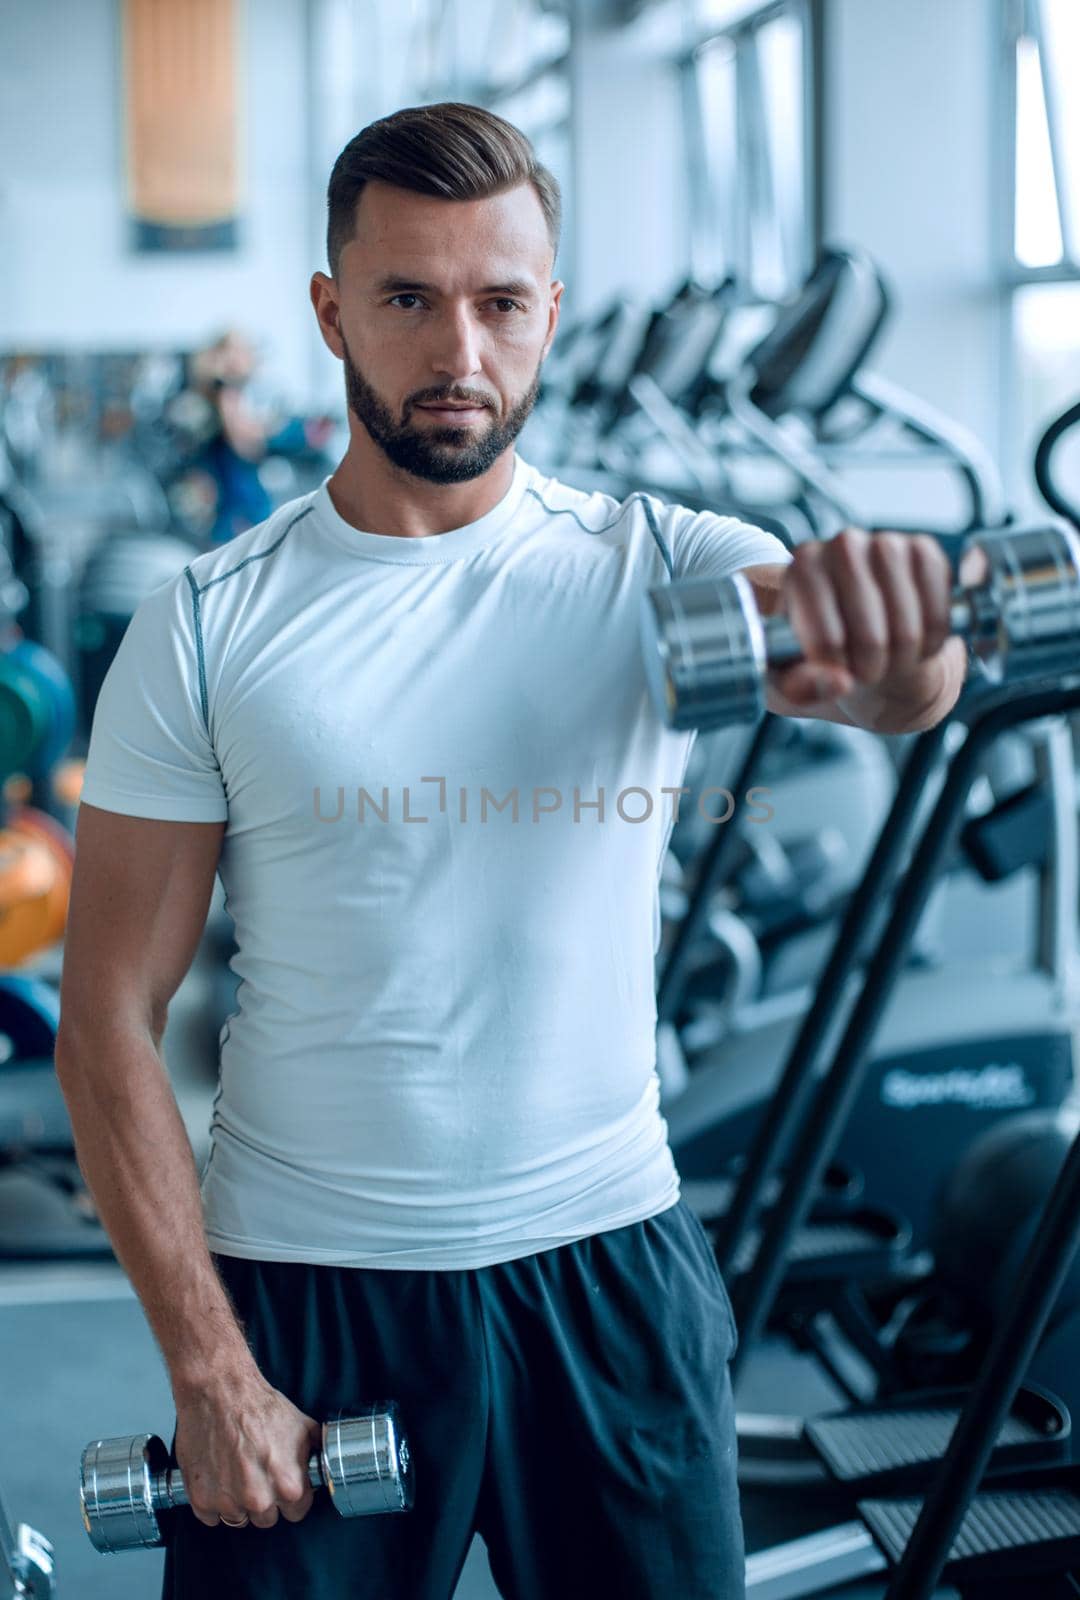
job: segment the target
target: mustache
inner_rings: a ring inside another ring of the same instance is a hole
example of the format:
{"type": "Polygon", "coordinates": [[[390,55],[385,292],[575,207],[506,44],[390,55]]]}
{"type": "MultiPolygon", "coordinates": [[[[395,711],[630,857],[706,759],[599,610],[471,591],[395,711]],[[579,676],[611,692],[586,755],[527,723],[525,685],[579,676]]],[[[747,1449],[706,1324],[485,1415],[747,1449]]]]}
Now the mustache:
{"type": "Polygon", "coordinates": [[[494,404],[491,396],[472,391],[438,389],[422,391],[410,396],[406,404],[408,410],[420,405],[441,405],[454,404],[464,406],[482,407],[486,409],[492,409],[494,404]]]}

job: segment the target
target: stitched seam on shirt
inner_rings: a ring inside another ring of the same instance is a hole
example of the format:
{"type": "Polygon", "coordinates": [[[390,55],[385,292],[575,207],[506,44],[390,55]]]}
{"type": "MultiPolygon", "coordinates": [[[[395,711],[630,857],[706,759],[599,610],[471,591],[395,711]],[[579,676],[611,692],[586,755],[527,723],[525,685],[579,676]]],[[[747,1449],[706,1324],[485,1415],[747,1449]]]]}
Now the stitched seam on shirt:
{"type": "Polygon", "coordinates": [[[208,734],[209,728],[208,698],[200,599],[201,592],[190,567],[185,567],[185,572],[192,595],[193,616],[198,668],[201,707],[208,734]]]}
{"type": "Polygon", "coordinates": [[[201,611],[201,597],[211,587],[234,575],[252,562],[266,558],[278,549],[295,526],[314,509],[310,504],[292,519],[280,536],[268,549],[247,557],[233,568],[199,586],[190,566],[184,569],[192,594],[193,614],[198,666],[201,708],[207,732],[209,736],[209,713],[204,641],[201,611]]]}
{"type": "Polygon", "coordinates": [[[292,530],[301,520],[312,512],[314,507],[309,505],[292,519],[275,543],[265,550],[247,557],[225,573],[211,579],[198,590],[200,594],[204,593],[211,587],[234,575],[253,562],[264,559],[273,554],[282,544],[292,530]]]}
{"type": "Polygon", "coordinates": [[[647,499],[642,497],[643,509],[651,531],[665,565],[669,579],[674,579],[674,571],[672,557],[660,530],[653,510],[647,499]]]}
{"type": "Polygon", "coordinates": [[[568,515],[587,533],[595,535],[608,531],[619,522],[636,500],[640,500],[651,532],[659,550],[669,576],[674,577],[672,558],[658,526],[653,509],[647,497],[640,493],[632,495],[622,505],[618,514],[612,521],[597,528],[589,528],[571,508],[553,508],[544,501],[538,491],[530,487],[525,491],[534,498],[548,514],[553,516],[568,515]]]}

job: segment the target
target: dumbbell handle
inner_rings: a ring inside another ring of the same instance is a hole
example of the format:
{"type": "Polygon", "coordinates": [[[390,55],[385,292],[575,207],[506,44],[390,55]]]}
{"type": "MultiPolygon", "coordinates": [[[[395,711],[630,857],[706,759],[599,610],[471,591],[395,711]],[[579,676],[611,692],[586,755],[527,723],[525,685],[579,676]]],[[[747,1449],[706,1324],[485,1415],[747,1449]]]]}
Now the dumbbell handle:
{"type": "MultiPolygon", "coordinates": [[[[87,1533],[97,1549],[107,1554],[162,1542],[158,1514],[191,1504],[181,1471],[171,1463],[168,1449],[157,1435],[145,1434],[93,1441],[83,1452],[80,1482],[80,1504],[87,1533]]],[[[339,1418],[322,1424],[321,1449],[309,1457],[307,1472],[312,1487],[325,1487],[338,1514],[349,1517],[408,1510],[413,1502],[414,1485],[410,1451],[392,1402],[348,1418],[339,1418]]]]}
{"type": "MultiPolygon", "coordinates": [[[[765,660],[770,669],[783,669],[804,660],[805,652],[787,616],[776,615],[762,618],[765,660]]],[[[979,629],[980,623],[977,599],[980,590],[958,587],[953,592],[950,607],[949,632],[967,639],[979,629]]],[[[746,580],[740,577],[736,580],[745,585],[746,580]]],[[[752,597],[747,603],[754,604],[752,597]]]]}
{"type": "MultiPolygon", "coordinates": [[[[181,1471],[177,1466],[151,1476],[151,1497],[153,1509],[158,1511],[191,1505],[181,1471]]],[[[323,1475],[320,1455],[316,1453],[309,1458],[307,1470],[309,1482],[316,1489],[327,1485],[323,1475]]]]}

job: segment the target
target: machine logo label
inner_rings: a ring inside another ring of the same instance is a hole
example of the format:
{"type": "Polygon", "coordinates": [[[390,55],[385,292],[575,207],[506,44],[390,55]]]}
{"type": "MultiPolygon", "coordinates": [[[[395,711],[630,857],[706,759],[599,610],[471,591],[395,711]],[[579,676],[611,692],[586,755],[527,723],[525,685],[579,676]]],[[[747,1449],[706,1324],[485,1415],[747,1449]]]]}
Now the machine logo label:
{"type": "Polygon", "coordinates": [[[978,1070],[956,1069],[942,1073],[921,1074],[899,1069],[889,1070],[882,1079],[881,1097],[883,1105],[902,1110],[913,1110],[923,1106],[954,1104],[977,1110],[1020,1110],[1036,1103],[1036,1094],[1022,1065],[990,1063],[978,1070]]]}

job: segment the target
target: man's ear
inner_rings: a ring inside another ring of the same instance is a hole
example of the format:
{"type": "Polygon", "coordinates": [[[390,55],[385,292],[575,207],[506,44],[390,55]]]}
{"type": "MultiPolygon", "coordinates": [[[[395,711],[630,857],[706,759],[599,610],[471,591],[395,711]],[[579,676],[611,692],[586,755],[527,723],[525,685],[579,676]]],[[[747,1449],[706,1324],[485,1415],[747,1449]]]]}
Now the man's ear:
{"type": "Polygon", "coordinates": [[[542,354],[541,360],[545,360],[553,343],[559,319],[561,301],[565,286],[560,280],[554,280],[551,287],[552,295],[549,311],[549,327],[542,354]]]}
{"type": "Polygon", "coordinates": [[[338,287],[332,278],[321,272],[315,272],[311,279],[309,292],[323,341],[334,355],[340,360],[344,355],[344,345],[340,330],[340,305],[338,287]]]}

